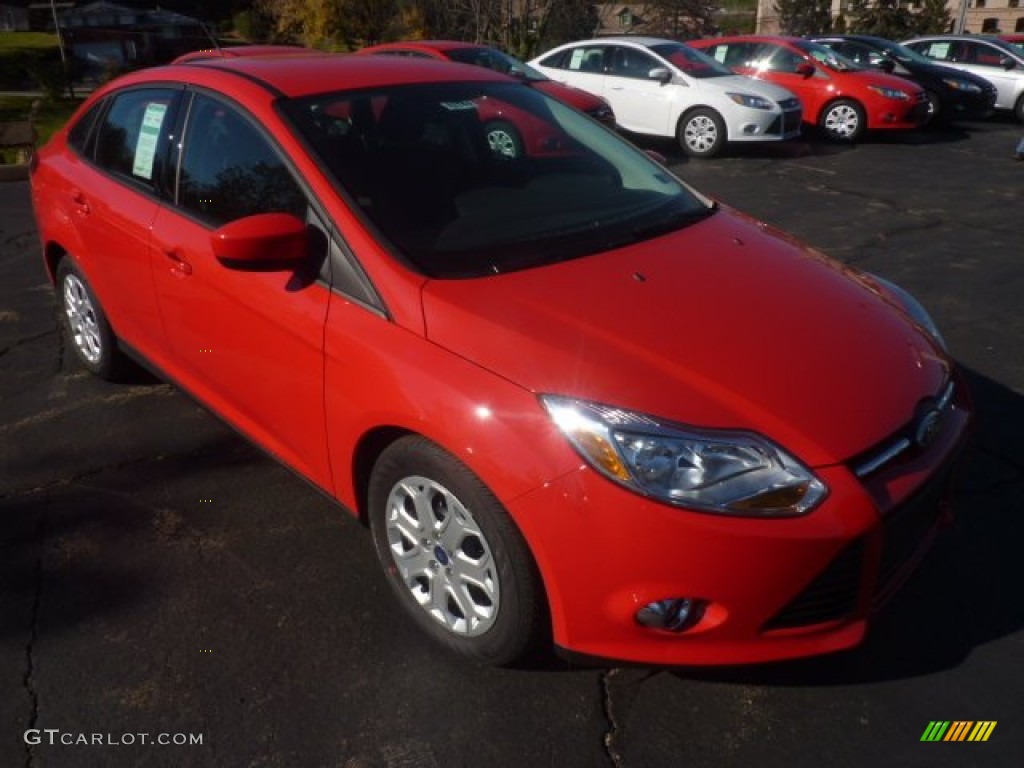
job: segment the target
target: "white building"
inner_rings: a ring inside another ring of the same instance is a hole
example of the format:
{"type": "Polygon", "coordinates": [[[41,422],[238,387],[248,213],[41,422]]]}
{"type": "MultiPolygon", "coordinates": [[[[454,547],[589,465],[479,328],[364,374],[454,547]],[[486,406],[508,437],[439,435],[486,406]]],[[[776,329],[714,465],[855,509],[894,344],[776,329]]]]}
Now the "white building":
{"type": "MultiPolygon", "coordinates": [[[[961,18],[963,18],[963,31],[974,33],[1024,33],[1024,5],[1021,0],[947,0],[947,7],[955,28],[961,18]]],[[[775,0],[758,0],[756,31],[760,34],[776,34],[780,31],[777,13],[775,9],[775,0]]],[[[832,15],[834,19],[845,11],[848,5],[847,0],[832,0],[832,15]]],[[[924,4],[919,0],[901,0],[901,4],[913,10],[920,9],[924,4]]],[[[949,31],[960,31],[958,28],[949,31]]]]}

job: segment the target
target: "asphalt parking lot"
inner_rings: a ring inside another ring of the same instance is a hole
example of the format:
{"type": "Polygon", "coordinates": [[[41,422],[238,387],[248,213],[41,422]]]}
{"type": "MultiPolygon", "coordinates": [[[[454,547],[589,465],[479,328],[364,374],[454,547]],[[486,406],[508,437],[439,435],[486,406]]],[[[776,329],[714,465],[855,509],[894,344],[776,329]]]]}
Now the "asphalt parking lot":
{"type": "MultiPolygon", "coordinates": [[[[725,670],[580,667],[545,658],[521,669],[495,670],[469,666],[426,643],[394,602],[378,569],[368,534],[295,476],[269,460],[171,387],[153,380],[113,386],[77,370],[56,331],[54,301],[43,274],[25,181],[0,184],[0,725],[0,766],[337,766],[343,768],[473,766],[769,766],[1018,766],[1024,751],[1024,504],[1024,263],[1024,164],[1011,159],[1024,127],[999,120],[845,146],[808,141],[737,149],[716,160],[688,161],[669,144],[652,143],[677,173],[706,193],[795,234],[842,261],[894,280],[915,293],[931,311],[968,376],[979,413],[973,451],[954,488],[956,521],[914,578],[881,614],[865,645],[857,651],[805,662],[725,670]],[[996,721],[987,743],[921,742],[931,721],[996,721]]],[[[829,365],[827,350],[790,350],[829,365]]]]}

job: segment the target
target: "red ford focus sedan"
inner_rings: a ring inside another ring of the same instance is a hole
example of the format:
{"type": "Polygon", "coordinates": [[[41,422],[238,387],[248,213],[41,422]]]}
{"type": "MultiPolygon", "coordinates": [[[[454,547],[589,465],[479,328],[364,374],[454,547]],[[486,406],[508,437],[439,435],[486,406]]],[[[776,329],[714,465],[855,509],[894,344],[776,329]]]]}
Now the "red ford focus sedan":
{"type": "Polygon", "coordinates": [[[781,85],[796,94],[804,105],[804,119],[810,126],[819,128],[829,138],[844,140],[858,140],[869,130],[902,130],[918,128],[928,120],[930,107],[926,92],[917,84],[906,79],[863,68],[821,44],[796,37],[743,35],[690,41],[689,45],[705,52],[738,73],[781,85]]]}
{"type": "Polygon", "coordinates": [[[820,654],[857,645],[873,611],[916,565],[947,516],[943,494],[970,424],[967,391],[928,314],[910,295],[884,280],[848,268],[696,192],[622,138],[540,91],[485,69],[387,57],[310,55],[201,61],[134,73],[99,89],[38,155],[30,183],[46,268],[56,287],[68,337],[82,364],[96,375],[116,379],[132,357],[168,378],[366,523],[387,578],[412,619],[436,639],[469,658],[503,665],[541,642],[590,656],[663,664],[733,664],[820,654]],[[559,136],[560,153],[510,157],[488,144],[481,116],[483,103],[505,104],[559,136]]]}

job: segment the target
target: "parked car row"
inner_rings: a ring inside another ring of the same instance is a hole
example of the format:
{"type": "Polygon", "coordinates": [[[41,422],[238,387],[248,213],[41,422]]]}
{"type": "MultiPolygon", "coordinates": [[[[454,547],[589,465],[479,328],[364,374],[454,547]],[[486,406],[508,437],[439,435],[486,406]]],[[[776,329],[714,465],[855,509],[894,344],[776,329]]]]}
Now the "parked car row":
{"type": "MultiPolygon", "coordinates": [[[[994,37],[941,35],[916,38],[904,45],[868,35],[830,35],[807,38],[745,35],[680,42],[639,36],[611,37],[567,43],[543,54],[527,64],[489,46],[455,41],[405,41],[363,48],[357,55],[429,58],[481,66],[516,78],[547,93],[605,123],[636,134],[675,138],[688,155],[707,158],[720,153],[727,143],[781,141],[798,136],[802,125],[835,140],[856,141],[868,131],[906,130],[953,119],[986,117],[996,109],[1012,110],[1024,122],[1024,53],[1011,41],[994,37]]],[[[526,151],[545,151],[536,143],[549,140],[510,115],[491,111],[487,136],[493,150],[513,157],[526,151]]],[[[296,51],[275,45],[188,54],[179,63],[213,57],[232,57],[296,51]]]]}

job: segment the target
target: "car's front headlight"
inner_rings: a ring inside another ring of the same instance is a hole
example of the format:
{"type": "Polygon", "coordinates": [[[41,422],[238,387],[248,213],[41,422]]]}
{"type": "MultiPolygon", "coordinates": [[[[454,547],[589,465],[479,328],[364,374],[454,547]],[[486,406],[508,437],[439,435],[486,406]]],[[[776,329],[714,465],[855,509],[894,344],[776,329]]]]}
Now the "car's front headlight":
{"type": "Polygon", "coordinates": [[[825,498],[828,489],[811,471],[775,444],[755,434],[737,431],[699,430],[666,423],[639,413],[562,396],[544,395],[540,398],[556,425],[588,463],[610,479],[634,491],[663,502],[695,510],[737,516],[764,517],[784,517],[806,514],[825,498]]]}
{"type": "Polygon", "coordinates": [[[765,110],[772,110],[774,106],[773,102],[759,96],[748,94],[731,92],[726,94],[732,101],[739,105],[754,109],[765,110]]]}
{"type": "Polygon", "coordinates": [[[936,324],[924,306],[910,293],[896,284],[874,274],[868,274],[867,277],[898,302],[912,320],[923,330],[934,339],[943,351],[948,352],[948,348],[944,339],[936,324]]]}
{"type": "Polygon", "coordinates": [[[904,101],[908,101],[911,97],[905,92],[898,89],[881,86],[872,85],[867,87],[874,92],[888,99],[904,101]]]}
{"type": "Polygon", "coordinates": [[[969,81],[957,78],[944,78],[943,82],[951,88],[957,90],[969,93],[981,93],[982,89],[976,84],[969,81]]]}

